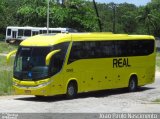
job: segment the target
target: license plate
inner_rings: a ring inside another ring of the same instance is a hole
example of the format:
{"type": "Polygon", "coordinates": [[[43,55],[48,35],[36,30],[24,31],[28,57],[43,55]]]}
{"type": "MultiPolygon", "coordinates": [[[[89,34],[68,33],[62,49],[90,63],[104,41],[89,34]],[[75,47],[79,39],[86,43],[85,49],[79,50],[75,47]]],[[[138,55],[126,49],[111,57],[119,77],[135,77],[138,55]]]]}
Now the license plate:
{"type": "Polygon", "coordinates": [[[25,90],[25,94],[31,94],[31,90],[25,90]]]}

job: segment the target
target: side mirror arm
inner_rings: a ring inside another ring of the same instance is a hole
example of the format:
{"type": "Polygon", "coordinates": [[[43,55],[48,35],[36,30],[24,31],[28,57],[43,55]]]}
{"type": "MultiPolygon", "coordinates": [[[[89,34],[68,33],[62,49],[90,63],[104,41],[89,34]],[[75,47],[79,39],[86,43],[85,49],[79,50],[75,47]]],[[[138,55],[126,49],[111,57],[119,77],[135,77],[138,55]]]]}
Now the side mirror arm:
{"type": "Polygon", "coordinates": [[[9,63],[12,55],[16,54],[17,50],[13,50],[15,51],[11,51],[10,54],[9,52],[6,58],[7,63],[9,63]]]}
{"type": "Polygon", "coordinates": [[[58,50],[51,51],[49,54],[48,53],[45,60],[45,64],[48,65],[49,65],[51,58],[53,55],[61,51],[60,49],[58,50]]]}

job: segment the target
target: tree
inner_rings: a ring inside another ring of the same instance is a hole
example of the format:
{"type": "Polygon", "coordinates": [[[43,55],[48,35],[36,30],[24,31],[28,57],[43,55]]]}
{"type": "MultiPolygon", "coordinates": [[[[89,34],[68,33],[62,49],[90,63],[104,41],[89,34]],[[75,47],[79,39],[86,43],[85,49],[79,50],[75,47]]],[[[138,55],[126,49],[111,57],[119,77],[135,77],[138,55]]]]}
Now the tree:
{"type": "Polygon", "coordinates": [[[115,33],[116,31],[116,11],[117,5],[116,4],[112,2],[112,3],[109,4],[110,9],[111,7],[112,13],[112,25],[113,23],[112,28],[112,32],[115,33]]]}
{"type": "Polygon", "coordinates": [[[144,24],[147,28],[148,34],[151,34],[151,27],[155,28],[155,16],[151,14],[151,8],[150,10],[149,6],[145,6],[141,14],[142,15],[140,15],[135,18],[139,20],[137,21],[144,23],[144,24]]]}
{"type": "Polygon", "coordinates": [[[158,0],[151,0],[151,2],[147,4],[147,7],[148,5],[151,10],[151,14],[155,15],[154,16],[154,27],[153,32],[154,36],[159,37],[160,37],[160,33],[159,35],[160,31],[160,11],[159,13],[160,9],[160,1],[158,0]]]}
{"type": "MultiPolygon", "coordinates": [[[[94,7],[93,1],[85,0],[50,0],[50,27],[69,27],[77,29],[79,31],[99,31],[98,20],[102,21],[101,22],[102,31],[108,31],[106,32],[116,31],[116,33],[143,34],[154,34],[155,36],[159,36],[160,30],[160,0],[153,0],[145,6],[138,7],[132,4],[124,3],[120,4],[116,4],[116,7],[111,7],[112,3],[107,4],[105,3],[96,3],[99,15],[99,18],[97,18],[96,13],[94,7]]],[[[0,34],[5,34],[5,28],[10,25],[13,26],[32,26],[47,27],[47,0],[0,0],[0,34]]]]}
{"type": "Polygon", "coordinates": [[[23,5],[17,10],[18,18],[19,16],[19,21],[22,26],[44,26],[42,27],[46,26],[46,20],[47,12],[46,14],[47,8],[47,0],[43,1],[45,0],[23,0],[23,5]]]}
{"type": "Polygon", "coordinates": [[[16,12],[18,8],[21,4],[21,1],[17,0],[0,0],[0,17],[1,15],[0,19],[1,23],[0,21],[0,33],[6,34],[5,33],[5,31],[6,27],[10,25],[15,26],[17,25],[18,27],[19,23],[18,21],[17,23],[17,16],[16,12]]]}
{"type": "MultiPolygon", "coordinates": [[[[68,0],[70,1],[65,0],[65,5],[63,5],[57,4],[57,0],[56,2],[52,1],[50,3],[50,27],[69,27],[74,28],[80,31],[96,31],[97,29],[97,25],[95,25],[96,20],[96,16],[94,16],[94,9],[93,11],[91,7],[91,3],[84,0],[68,0]]],[[[25,25],[34,26],[38,26],[45,27],[46,25],[46,21],[47,1],[41,0],[23,0],[23,4],[24,3],[19,9],[17,12],[20,19],[20,24],[24,26],[25,25]]]]}
{"type": "Polygon", "coordinates": [[[128,34],[136,32],[137,26],[137,24],[135,18],[136,17],[134,13],[135,12],[126,12],[123,16],[122,14],[122,18],[121,16],[123,27],[123,31],[126,33],[130,33],[128,34]]]}
{"type": "Polygon", "coordinates": [[[69,23],[72,27],[72,25],[78,29],[80,30],[78,31],[98,31],[98,25],[97,21],[98,21],[93,7],[93,3],[89,2],[87,2],[84,0],[71,0],[67,3],[69,3],[69,7],[68,5],[70,11],[68,16],[70,20],[69,19],[68,25],[69,23]]]}
{"type": "Polygon", "coordinates": [[[137,12],[136,14],[137,10],[137,7],[135,5],[126,3],[121,3],[123,4],[119,4],[116,9],[117,9],[116,12],[117,23],[119,26],[118,32],[121,33],[127,33],[131,34],[136,32],[137,27],[137,23],[135,19],[137,12]]]}
{"type": "Polygon", "coordinates": [[[99,15],[99,14],[95,0],[93,0],[93,3],[96,14],[98,20],[99,30],[101,32],[102,32],[101,21],[99,15]]]}

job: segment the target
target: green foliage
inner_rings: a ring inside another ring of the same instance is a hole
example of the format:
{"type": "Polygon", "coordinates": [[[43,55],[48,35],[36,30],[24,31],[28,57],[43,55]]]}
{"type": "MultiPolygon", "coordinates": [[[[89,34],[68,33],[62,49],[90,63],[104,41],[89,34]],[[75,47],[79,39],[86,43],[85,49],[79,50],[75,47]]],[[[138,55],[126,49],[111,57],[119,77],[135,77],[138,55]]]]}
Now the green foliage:
{"type": "Polygon", "coordinates": [[[0,95],[5,95],[12,94],[13,91],[12,86],[12,79],[13,69],[14,57],[11,58],[11,61],[8,65],[6,62],[6,55],[5,57],[4,53],[6,54],[13,50],[17,48],[18,47],[7,44],[3,42],[0,42],[0,95]]]}
{"type": "Polygon", "coordinates": [[[4,42],[0,41],[0,53],[7,53],[14,50],[18,48],[18,46],[12,45],[10,45],[4,42]]]}
{"type": "Polygon", "coordinates": [[[151,13],[154,17],[154,27],[153,32],[154,36],[159,37],[160,37],[159,32],[160,34],[160,11],[159,13],[160,9],[160,1],[158,0],[152,0],[147,6],[151,9],[151,13]]]}
{"type": "Polygon", "coordinates": [[[137,14],[136,12],[137,8],[135,5],[124,3],[126,4],[120,4],[118,9],[117,12],[118,12],[117,14],[119,15],[118,20],[121,25],[122,25],[122,29],[124,32],[125,33],[131,34],[136,32],[137,28],[137,23],[135,19],[135,18],[137,14]]]}
{"type": "Polygon", "coordinates": [[[68,9],[68,13],[66,17],[67,17],[66,22],[65,26],[66,25],[69,25],[67,26],[72,27],[80,31],[96,31],[98,28],[97,19],[95,15],[95,13],[93,9],[91,9],[91,6],[89,2],[85,2],[84,0],[71,0],[67,2],[65,10],[66,9],[68,9]]]}
{"type": "Polygon", "coordinates": [[[155,103],[160,103],[160,99],[156,99],[152,101],[155,103]]]}
{"type": "Polygon", "coordinates": [[[46,26],[46,20],[47,2],[43,0],[23,0],[23,1],[22,5],[18,8],[17,13],[17,15],[19,19],[18,19],[20,24],[23,26],[46,26]]]}
{"type": "Polygon", "coordinates": [[[155,29],[155,20],[156,22],[155,16],[151,14],[151,8],[150,10],[149,6],[145,6],[142,11],[141,15],[137,16],[138,21],[144,23],[145,27],[146,26],[148,33],[149,34],[151,34],[151,26],[153,30],[154,27],[155,29]]]}
{"type": "Polygon", "coordinates": [[[160,53],[158,52],[157,51],[156,58],[157,58],[156,65],[158,68],[159,70],[160,68],[160,53]]]}
{"type": "MultiPolygon", "coordinates": [[[[59,5],[52,1],[50,3],[50,27],[69,27],[77,29],[80,31],[94,31],[97,29],[96,21],[96,17],[94,14],[94,10],[92,10],[89,6],[88,8],[89,3],[83,0],[71,0],[67,2],[66,2],[65,6],[63,5],[64,6],[59,5]]],[[[30,0],[24,0],[24,4],[19,8],[17,12],[19,19],[20,25],[21,23],[24,27],[27,23],[28,26],[39,26],[44,27],[46,26],[47,6],[47,2],[43,0],[36,0],[28,2],[30,0]]]]}
{"type": "Polygon", "coordinates": [[[157,60],[156,65],[160,70],[160,61],[158,60],[157,60]]]}
{"type": "MultiPolygon", "coordinates": [[[[120,4],[108,3],[110,4],[101,3],[97,3],[97,6],[100,17],[100,19],[102,26],[102,31],[111,32],[115,28],[116,33],[140,34],[150,34],[159,37],[160,29],[160,0],[150,0],[152,1],[145,6],[140,6],[138,7],[132,4],[124,3],[120,4]],[[112,6],[115,5],[115,7],[112,6]]],[[[98,19],[96,15],[92,1],[86,0],[62,0],[62,3],[60,3],[60,0],[50,0],[50,27],[69,27],[77,29],[79,31],[88,32],[95,31],[99,31],[98,23],[98,19]]],[[[45,27],[47,26],[46,22],[47,12],[47,0],[0,0],[0,16],[4,16],[0,18],[0,34],[5,34],[5,28],[8,26],[34,26],[45,27]]]]}
{"type": "Polygon", "coordinates": [[[1,15],[0,20],[0,34],[4,34],[5,36],[5,31],[6,27],[11,25],[14,26],[19,25],[19,23],[17,19],[18,19],[17,17],[17,13],[16,13],[19,6],[20,6],[21,2],[21,0],[0,0],[0,17],[1,15]]]}
{"type": "Polygon", "coordinates": [[[12,76],[13,72],[12,74],[13,70],[13,57],[11,61],[12,63],[8,65],[7,65],[6,61],[6,57],[4,56],[0,56],[0,95],[8,95],[13,93],[12,84],[12,76]]]}
{"type": "Polygon", "coordinates": [[[123,30],[125,33],[134,33],[136,30],[137,25],[135,19],[135,15],[130,12],[126,12],[126,14],[122,16],[121,20],[122,18],[123,30]]]}
{"type": "Polygon", "coordinates": [[[0,83],[1,81],[0,86],[0,95],[7,95],[12,94],[13,91],[12,86],[12,71],[2,70],[0,72],[1,73],[0,78],[0,83]]]}
{"type": "Polygon", "coordinates": [[[0,41],[4,41],[5,37],[5,35],[1,34],[0,35],[0,41]]]}

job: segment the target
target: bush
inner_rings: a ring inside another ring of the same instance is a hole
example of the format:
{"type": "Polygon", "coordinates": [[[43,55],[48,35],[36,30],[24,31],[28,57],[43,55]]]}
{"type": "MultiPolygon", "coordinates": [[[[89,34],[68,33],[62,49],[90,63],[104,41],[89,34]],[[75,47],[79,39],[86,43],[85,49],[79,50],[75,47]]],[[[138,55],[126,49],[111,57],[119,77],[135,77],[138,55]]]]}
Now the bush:
{"type": "Polygon", "coordinates": [[[11,58],[11,63],[7,64],[6,61],[6,57],[4,56],[0,56],[0,95],[9,95],[13,94],[12,83],[13,69],[13,64],[14,58],[15,57],[11,58]]]}
{"type": "Polygon", "coordinates": [[[0,41],[0,53],[7,53],[5,54],[9,53],[9,52],[14,50],[18,48],[18,46],[5,43],[6,42],[2,41],[4,42],[0,41]]]}
{"type": "Polygon", "coordinates": [[[1,34],[0,35],[0,41],[4,41],[5,37],[5,35],[1,34]]]}

